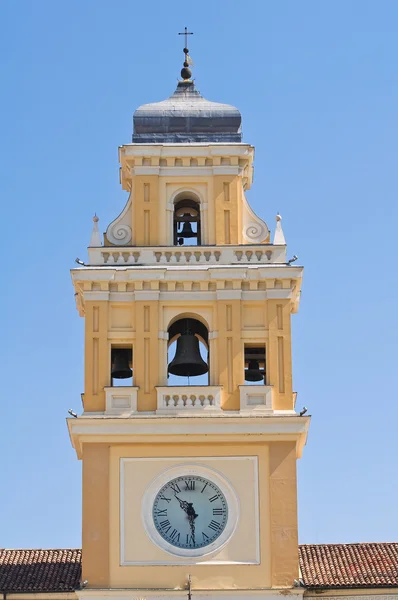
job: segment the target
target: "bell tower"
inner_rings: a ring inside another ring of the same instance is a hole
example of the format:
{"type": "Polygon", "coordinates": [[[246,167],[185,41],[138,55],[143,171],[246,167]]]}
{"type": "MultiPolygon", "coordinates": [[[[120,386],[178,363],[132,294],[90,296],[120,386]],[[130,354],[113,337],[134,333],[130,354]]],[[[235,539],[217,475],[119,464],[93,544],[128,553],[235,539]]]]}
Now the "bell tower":
{"type": "Polygon", "coordinates": [[[242,141],[240,112],[235,107],[206,100],[197,90],[191,75],[189,52],[185,42],[182,77],[170,99],[141,106],[135,112],[132,142],[119,147],[121,187],[128,193],[126,206],[100,237],[96,216],[86,264],[71,271],[77,307],[85,321],[83,413],[67,421],[72,443],[83,466],[83,579],[89,583],[77,594],[104,597],[117,596],[154,598],[186,596],[187,585],[196,596],[272,594],[281,588],[298,597],[303,593],[293,583],[299,578],[297,525],[296,464],[305,443],[310,419],[295,412],[291,357],[291,316],[298,308],[303,268],[286,260],[286,246],[279,214],[272,240],[266,223],[249,206],[244,193],[252,186],[254,147],[242,141]]]}

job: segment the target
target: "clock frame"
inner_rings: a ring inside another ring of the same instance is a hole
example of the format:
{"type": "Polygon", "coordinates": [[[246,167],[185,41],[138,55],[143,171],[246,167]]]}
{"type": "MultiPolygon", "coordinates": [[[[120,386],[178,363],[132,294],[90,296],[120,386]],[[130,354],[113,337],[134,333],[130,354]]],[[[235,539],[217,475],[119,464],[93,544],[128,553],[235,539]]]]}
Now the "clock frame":
{"type": "Polygon", "coordinates": [[[218,551],[228,543],[237,527],[239,519],[239,504],[238,497],[230,482],[222,474],[215,470],[201,465],[184,464],[167,469],[156,477],[148,486],[143,497],[141,509],[143,523],[146,531],[152,542],[165,551],[175,556],[187,558],[195,558],[206,557],[218,551]],[[178,478],[199,478],[210,482],[219,489],[227,505],[227,517],[225,525],[219,535],[205,545],[193,548],[179,547],[171,543],[160,534],[156,526],[153,514],[154,504],[162,488],[178,478]]]}

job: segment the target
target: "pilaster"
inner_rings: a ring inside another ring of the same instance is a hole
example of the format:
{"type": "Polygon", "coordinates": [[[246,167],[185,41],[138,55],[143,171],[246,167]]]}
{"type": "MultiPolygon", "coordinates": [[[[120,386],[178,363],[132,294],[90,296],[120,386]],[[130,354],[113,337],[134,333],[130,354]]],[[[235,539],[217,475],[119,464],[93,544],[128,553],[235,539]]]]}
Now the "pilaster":
{"type": "Polygon", "coordinates": [[[85,334],[85,369],[84,408],[85,412],[98,411],[105,411],[105,396],[104,387],[109,385],[110,360],[107,336],[108,336],[108,321],[109,303],[106,301],[86,302],[85,334]]]}
{"type": "Polygon", "coordinates": [[[158,330],[159,314],[159,303],[155,300],[136,300],[136,314],[137,318],[136,333],[136,340],[133,348],[134,374],[134,383],[139,388],[138,395],[138,411],[155,411],[157,404],[156,387],[159,383],[159,334],[158,330]]]}

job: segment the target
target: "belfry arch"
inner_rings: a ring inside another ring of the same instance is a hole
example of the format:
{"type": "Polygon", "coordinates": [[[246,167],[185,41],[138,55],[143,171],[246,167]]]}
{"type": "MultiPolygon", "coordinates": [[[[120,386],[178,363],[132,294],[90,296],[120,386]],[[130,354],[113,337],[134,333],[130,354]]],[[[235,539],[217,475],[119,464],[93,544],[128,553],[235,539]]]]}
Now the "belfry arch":
{"type": "Polygon", "coordinates": [[[168,329],[168,349],[172,351],[173,357],[168,364],[168,377],[170,374],[179,377],[188,378],[188,382],[193,377],[204,375],[209,373],[209,333],[206,326],[200,321],[194,318],[185,316],[181,316],[170,325],[168,329]],[[175,345],[175,354],[172,346],[175,345]]]}
{"type": "Polygon", "coordinates": [[[186,245],[191,246],[195,245],[200,246],[202,237],[202,227],[201,220],[200,201],[192,196],[192,194],[186,194],[181,193],[177,201],[174,202],[173,223],[173,244],[181,246],[186,245]]]}

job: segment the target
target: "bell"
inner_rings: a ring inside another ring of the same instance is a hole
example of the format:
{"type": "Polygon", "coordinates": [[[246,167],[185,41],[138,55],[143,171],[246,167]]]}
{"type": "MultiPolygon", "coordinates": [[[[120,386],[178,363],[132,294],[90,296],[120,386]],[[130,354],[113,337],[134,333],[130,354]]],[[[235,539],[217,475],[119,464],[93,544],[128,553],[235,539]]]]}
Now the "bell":
{"type": "Polygon", "coordinates": [[[168,370],[171,374],[179,376],[190,377],[205,374],[208,370],[208,365],[202,358],[200,354],[198,338],[191,332],[187,331],[177,338],[177,344],[175,356],[169,365],[168,370]]]}
{"type": "Polygon", "coordinates": [[[111,355],[111,375],[112,379],[126,379],[132,377],[132,370],[130,366],[132,358],[132,352],[128,349],[121,349],[113,349],[111,355]]]}
{"type": "Polygon", "coordinates": [[[245,371],[245,380],[248,381],[254,382],[258,381],[262,381],[264,379],[264,375],[262,371],[260,370],[259,363],[257,360],[249,360],[248,364],[248,368],[245,371]]]}
{"type": "MultiPolygon", "coordinates": [[[[197,235],[192,229],[191,224],[188,220],[183,222],[183,227],[181,231],[178,235],[184,238],[190,238],[197,237],[197,235]]],[[[187,215],[183,215],[189,217],[190,216],[188,213],[187,215]]]]}

